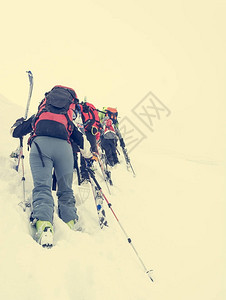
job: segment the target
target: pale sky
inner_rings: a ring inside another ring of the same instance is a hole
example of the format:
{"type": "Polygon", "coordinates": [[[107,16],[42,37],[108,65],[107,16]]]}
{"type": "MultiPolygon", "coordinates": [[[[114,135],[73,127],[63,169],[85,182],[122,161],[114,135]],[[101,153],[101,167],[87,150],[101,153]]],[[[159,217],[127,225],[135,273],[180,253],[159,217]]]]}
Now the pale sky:
{"type": "Polygon", "coordinates": [[[41,0],[37,1],[27,0],[14,1],[6,1],[1,5],[0,16],[1,40],[0,57],[1,61],[0,82],[0,93],[10,100],[25,106],[28,93],[28,80],[26,71],[31,70],[34,75],[34,88],[31,106],[35,110],[44,93],[57,84],[67,85],[75,89],[81,101],[86,95],[88,100],[98,105],[119,106],[122,112],[130,110],[150,91],[157,95],[172,111],[171,122],[175,122],[178,136],[189,134],[190,129],[196,130],[200,124],[194,143],[199,142],[201,133],[209,142],[206,148],[211,147],[211,139],[225,126],[222,104],[225,108],[226,50],[225,28],[226,0],[220,0],[159,0],[117,0],[113,1],[99,0],[86,0],[82,1],[72,0],[41,0]],[[184,126],[179,133],[182,121],[184,126]]]}

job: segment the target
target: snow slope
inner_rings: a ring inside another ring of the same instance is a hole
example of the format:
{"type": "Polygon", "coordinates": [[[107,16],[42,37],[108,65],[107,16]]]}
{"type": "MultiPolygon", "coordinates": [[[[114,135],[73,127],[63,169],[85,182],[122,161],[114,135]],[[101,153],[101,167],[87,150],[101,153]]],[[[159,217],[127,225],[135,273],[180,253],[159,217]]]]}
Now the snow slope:
{"type": "MultiPolygon", "coordinates": [[[[1,195],[0,200],[0,236],[1,240],[0,253],[0,298],[8,300],[53,300],[95,300],[99,299],[140,300],[164,300],[168,299],[183,300],[198,299],[213,300],[223,300],[225,295],[223,282],[225,255],[224,230],[225,222],[223,217],[224,198],[223,186],[225,178],[223,165],[214,159],[207,161],[201,156],[189,156],[177,153],[161,147],[156,139],[156,147],[150,148],[150,141],[146,140],[131,153],[131,160],[137,174],[136,179],[127,171],[121,154],[121,163],[111,172],[114,185],[111,196],[107,191],[105,184],[97,174],[100,183],[116,214],[148,269],[153,269],[154,284],[147,276],[110,210],[105,206],[110,228],[99,229],[93,200],[90,194],[87,200],[83,202],[75,182],[74,189],[78,204],[78,211],[86,232],[72,232],[55,214],[55,246],[52,250],[42,249],[30,236],[26,213],[18,205],[22,198],[21,172],[17,173],[12,169],[9,155],[16,147],[18,142],[10,137],[9,128],[15,119],[23,115],[23,108],[15,107],[1,96],[1,143],[0,159],[1,163],[0,176],[1,195]]],[[[29,154],[24,146],[25,158],[26,194],[31,195],[32,183],[28,162],[29,154]]],[[[163,130],[159,127],[160,133],[164,137],[163,130]]]]}

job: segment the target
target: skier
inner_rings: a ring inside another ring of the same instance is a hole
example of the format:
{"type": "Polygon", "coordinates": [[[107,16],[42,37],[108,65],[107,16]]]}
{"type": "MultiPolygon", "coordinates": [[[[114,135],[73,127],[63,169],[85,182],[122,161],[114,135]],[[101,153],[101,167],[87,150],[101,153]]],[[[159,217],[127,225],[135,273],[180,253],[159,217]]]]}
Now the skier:
{"type": "Polygon", "coordinates": [[[117,154],[117,137],[115,127],[118,124],[117,119],[117,113],[116,115],[112,115],[110,114],[111,110],[118,111],[115,109],[104,107],[103,107],[102,111],[99,111],[99,115],[101,127],[101,146],[104,150],[107,158],[107,162],[109,166],[113,167],[115,165],[119,163],[118,157],[117,154]]]}
{"type": "Polygon", "coordinates": [[[18,119],[11,128],[13,138],[20,138],[29,133],[32,133],[29,140],[30,148],[30,164],[34,185],[32,201],[32,210],[31,219],[36,228],[36,236],[37,242],[43,246],[51,247],[53,244],[53,223],[54,201],[51,190],[53,168],[54,168],[57,181],[58,212],[61,219],[73,230],[80,230],[79,218],[77,212],[75,199],[72,188],[73,170],[73,156],[70,138],[77,144],[82,155],[89,161],[93,156],[90,150],[90,145],[86,138],[71,121],[73,112],[79,101],[74,90],[70,88],[61,86],[55,86],[50,92],[46,93],[44,98],[39,106],[37,114],[32,116],[27,121],[22,118],[18,119]],[[65,110],[64,115],[50,112],[51,108],[53,112],[65,110]],[[63,108],[61,103],[65,104],[63,108]],[[67,105],[68,101],[70,105],[67,105]]]}
{"type": "MultiPolygon", "coordinates": [[[[93,162],[98,160],[97,153],[98,153],[97,146],[97,141],[98,141],[100,137],[99,128],[100,122],[99,118],[98,113],[94,105],[90,103],[85,101],[80,104],[78,109],[80,109],[83,124],[84,128],[84,131],[88,140],[89,141],[91,146],[91,150],[93,154],[93,158],[95,158],[91,161],[93,162]]],[[[81,183],[85,182],[89,180],[89,176],[86,169],[86,163],[83,157],[81,157],[81,165],[80,169],[81,175],[81,183]]],[[[92,167],[91,163],[88,167],[92,167]]]]}

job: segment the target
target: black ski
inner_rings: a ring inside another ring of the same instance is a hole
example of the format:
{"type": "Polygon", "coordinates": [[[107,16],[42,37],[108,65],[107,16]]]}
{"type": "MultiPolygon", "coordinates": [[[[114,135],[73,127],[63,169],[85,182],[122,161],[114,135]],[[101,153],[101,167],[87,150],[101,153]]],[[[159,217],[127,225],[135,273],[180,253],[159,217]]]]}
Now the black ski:
{"type": "Polygon", "coordinates": [[[97,147],[101,150],[99,151],[98,152],[98,160],[101,171],[105,182],[106,182],[107,188],[110,194],[111,194],[108,184],[108,183],[112,186],[113,184],[111,176],[111,172],[108,168],[106,160],[106,156],[105,154],[100,147],[97,147]]]}
{"type": "Polygon", "coordinates": [[[119,130],[116,126],[114,126],[116,133],[120,142],[120,147],[121,145],[122,150],[125,160],[127,168],[128,171],[132,171],[134,178],[136,175],[132,165],[126,148],[125,145],[124,141],[121,134],[119,130]]]}
{"type": "Polygon", "coordinates": [[[131,170],[133,174],[133,176],[137,176],[136,175],[132,166],[130,159],[128,155],[127,149],[124,147],[122,149],[124,157],[126,162],[128,172],[130,170],[131,170]]]}

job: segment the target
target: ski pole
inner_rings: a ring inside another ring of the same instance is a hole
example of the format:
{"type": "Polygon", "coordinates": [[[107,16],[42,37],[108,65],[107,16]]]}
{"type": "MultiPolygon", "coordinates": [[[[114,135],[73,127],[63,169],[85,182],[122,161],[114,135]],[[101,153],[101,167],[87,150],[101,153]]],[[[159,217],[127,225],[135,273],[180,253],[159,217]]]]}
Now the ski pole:
{"type": "MultiPolygon", "coordinates": [[[[26,202],[25,187],[25,178],[24,163],[23,144],[23,137],[21,137],[20,140],[20,152],[18,160],[18,166],[17,164],[16,169],[18,172],[20,162],[21,160],[22,170],[23,196],[23,201],[22,201],[17,205],[19,205],[24,209],[22,210],[26,211],[26,207],[30,207],[30,204],[27,200],[26,202]]],[[[33,75],[31,71],[27,71],[29,79],[29,91],[27,103],[24,120],[28,119],[27,118],[29,108],[33,89],[33,75]]]]}
{"type": "Polygon", "coordinates": [[[30,207],[31,206],[30,202],[26,200],[25,187],[25,174],[24,163],[23,146],[23,138],[20,138],[20,149],[21,147],[20,157],[22,169],[22,176],[21,181],[22,179],[23,196],[23,201],[21,201],[18,205],[22,207],[24,212],[25,210],[26,212],[26,207],[30,207]]]}
{"type": "Polygon", "coordinates": [[[145,272],[153,283],[153,280],[150,273],[153,270],[148,270],[145,265],[141,258],[140,257],[137,251],[132,242],[131,237],[130,239],[126,232],[119,220],[114,211],[112,207],[112,205],[108,200],[104,194],[101,188],[101,187],[96,179],[94,174],[92,170],[89,168],[87,168],[88,171],[91,177],[95,183],[102,196],[105,200],[108,206],[113,214],[119,225],[122,231],[126,237],[129,244],[130,244],[136,255],[141,264],[142,265],[145,272]]]}
{"type": "MultiPolygon", "coordinates": [[[[24,120],[28,119],[27,118],[28,113],[31,99],[33,88],[33,75],[31,71],[25,71],[28,73],[29,81],[29,91],[27,103],[26,107],[24,120]]],[[[18,171],[20,162],[21,160],[22,155],[23,157],[23,137],[21,137],[20,140],[20,153],[18,159],[18,163],[16,167],[17,172],[18,171]]]]}

